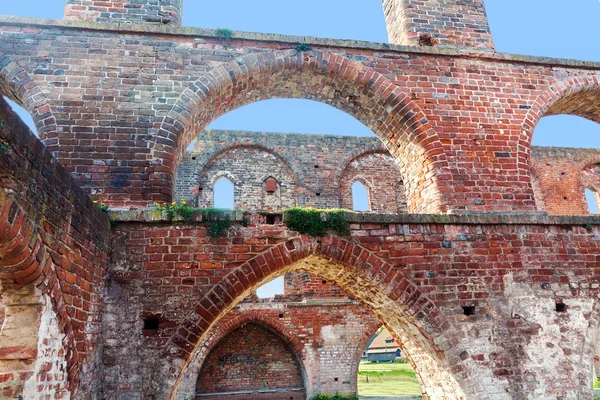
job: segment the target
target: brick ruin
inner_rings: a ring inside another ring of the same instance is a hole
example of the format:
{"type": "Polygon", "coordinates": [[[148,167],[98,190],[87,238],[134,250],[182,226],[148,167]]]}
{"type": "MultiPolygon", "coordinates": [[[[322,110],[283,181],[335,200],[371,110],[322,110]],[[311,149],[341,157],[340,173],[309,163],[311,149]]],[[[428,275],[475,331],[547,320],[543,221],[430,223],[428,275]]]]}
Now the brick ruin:
{"type": "Polygon", "coordinates": [[[583,190],[598,192],[598,149],[533,148],[530,143],[538,121],[548,115],[569,114],[600,122],[600,63],[524,56],[495,52],[482,0],[382,0],[391,44],[237,32],[226,38],[212,30],[180,27],[183,1],[141,0],[68,0],[63,21],[0,16],[0,94],[18,103],[34,117],[37,138],[0,98],[0,279],[3,315],[0,336],[0,394],[8,399],[149,399],[246,398],[310,397],[325,392],[355,393],[357,362],[369,336],[382,322],[390,329],[415,370],[426,399],[591,399],[600,320],[600,217],[589,216],[583,190]],[[212,121],[237,107],[270,98],[301,98],[323,102],[346,112],[370,128],[377,139],[204,130],[212,121]],[[281,210],[291,205],[351,208],[351,184],[358,181],[368,189],[371,213],[345,214],[351,232],[314,237],[292,231],[281,221],[281,210]],[[184,199],[202,206],[211,204],[214,181],[223,175],[234,182],[237,206],[251,213],[233,212],[234,226],[215,238],[201,221],[173,220],[155,210],[153,203],[184,199]],[[279,276],[286,276],[286,293],[268,301],[254,297],[255,289],[279,276]],[[104,213],[94,201],[104,202],[111,210],[104,213]],[[199,136],[193,153],[185,150],[199,136]]]}

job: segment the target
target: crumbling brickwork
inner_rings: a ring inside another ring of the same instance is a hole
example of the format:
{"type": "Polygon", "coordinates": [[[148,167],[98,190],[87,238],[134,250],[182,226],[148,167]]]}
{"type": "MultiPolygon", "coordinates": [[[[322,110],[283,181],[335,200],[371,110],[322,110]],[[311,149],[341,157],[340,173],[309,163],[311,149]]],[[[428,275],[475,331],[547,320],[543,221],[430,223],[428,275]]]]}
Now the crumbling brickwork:
{"type": "Polygon", "coordinates": [[[594,362],[599,346],[600,218],[589,216],[582,197],[585,188],[598,191],[598,159],[596,150],[536,149],[530,145],[537,122],[546,115],[569,114],[600,122],[600,64],[494,53],[482,1],[384,1],[391,40],[407,46],[236,32],[228,39],[211,30],[179,28],[181,1],[68,1],[65,21],[0,17],[0,94],[20,103],[33,117],[42,144],[0,98],[0,280],[6,313],[0,338],[0,384],[3,396],[90,399],[181,399],[193,394],[203,359],[226,334],[251,321],[267,326],[292,348],[303,366],[306,395],[352,387],[353,360],[327,365],[337,356],[334,339],[343,331],[358,344],[366,331],[358,326],[373,315],[390,329],[415,369],[426,399],[591,399],[594,362]],[[379,140],[222,132],[203,142],[189,158],[184,149],[213,121],[236,107],[271,98],[302,98],[323,102],[346,112],[368,126],[379,140]],[[234,226],[215,237],[208,232],[207,222],[174,220],[152,208],[153,201],[169,202],[197,187],[201,205],[211,200],[204,184],[221,173],[251,179],[246,220],[234,213],[234,226]],[[348,204],[348,185],[356,179],[373,188],[372,208],[377,211],[405,211],[398,184],[402,184],[408,213],[345,214],[350,233],[310,237],[288,229],[279,215],[266,221],[265,209],[274,211],[291,201],[324,207],[348,204]],[[291,292],[267,305],[251,296],[258,287],[275,278],[295,271],[286,281],[291,292]],[[261,159],[273,172],[276,184],[247,165],[261,159]],[[108,202],[114,223],[94,204],[92,199],[108,202]],[[268,181],[277,203],[258,198],[268,181]],[[320,328],[303,336],[292,334],[316,326],[320,328]],[[384,180],[374,178],[390,170],[384,180]]]}
{"type": "MultiPolygon", "coordinates": [[[[21,330],[13,334],[11,340],[0,341],[0,346],[4,346],[3,358],[0,362],[2,389],[8,398],[19,398],[29,386],[29,398],[46,394],[66,397],[65,393],[79,393],[80,398],[89,398],[100,377],[96,365],[99,361],[99,345],[104,278],[107,265],[109,226],[108,219],[22,122],[4,100],[0,97],[0,141],[3,145],[0,152],[0,279],[4,300],[10,295],[11,302],[7,312],[10,316],[3,325],[2,334],[8,333],[8,326],[18,325],[21,330]],[[25,291],[31,293],[35,290],[41,292],[35,301],[16,302],[14,293],[25,291]],[[58,326],[49,327],[50,322],[40,323],[54,319],[58,326]],[[56,372],[49,380],[47,374],[52,371],[56,372]],[[29,339],[25,342],[19,342],[24,337],[29,339]],[[68,382],[62,374],[68,374],[68,382]]],[[[3,94],[10,96],[23,91],[11,91],[3,94]]],[[[21,74],[18,81],[28,81],[21,74]]]]}

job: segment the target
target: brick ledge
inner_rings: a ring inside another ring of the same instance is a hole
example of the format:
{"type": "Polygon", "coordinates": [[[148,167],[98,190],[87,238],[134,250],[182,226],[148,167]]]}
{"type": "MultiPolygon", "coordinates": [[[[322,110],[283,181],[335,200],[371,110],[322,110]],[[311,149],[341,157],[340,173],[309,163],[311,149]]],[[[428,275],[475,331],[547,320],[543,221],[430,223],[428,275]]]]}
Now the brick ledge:
{"type": "MultiPolygon", "coordinates": [[[[298,36],[290,35],[233,31],[231,39],[286,43],[294,46],[298,43],[304,43],[315,46],[326,46],[369,50],[374,51],[391,51],[403,53],[438,55],[460,57],[471,57],[490,60],[574,67],[596,69],[600,69],[600,62],[515,54],[461,49],[453,47],[430,47],[404,46],[357,40],[331,39],[308,36],[298,36]]],[[[216,34],[216,30],[200,28],[124,23],[114,23],[83,21],[70,21],[54,19],[0,15],[0,25],[29,26],[69,28],[97,31],[157,35],[155,34],[223,39],[216,34]]]]}
{"type": "MultiPolygon", "coordinates": [[[[600,215],[590,216],[579,216],[567,215],[561,216],[549,215],[545,212],[522,212],[516,211],[512,212],[498,211],[483,212],[458,210],[448,214],[389,214],[367,213],[345,213],[345,220],[352,224],[362,224],[366,223],[381,224],[429,224],[468,225],[571,225],[575,226],[594,225],[600,225],[600,215]]],[[[110,217],[117,222],[166,223],[169,222],[165,213],[158,212],[153,209],[149,208],[141,210],[120,210],[114,209],[109,211],[110,217]]],[[[232,217],[233,222],[241,222],[244,217],[244,211],[234,211],[232,217]]],[[[175,217],[172,222],[184,222],[182,218],[175,217]]],[[[256,212],[252,215],[264,215],[264,213],[256,212]]]]}

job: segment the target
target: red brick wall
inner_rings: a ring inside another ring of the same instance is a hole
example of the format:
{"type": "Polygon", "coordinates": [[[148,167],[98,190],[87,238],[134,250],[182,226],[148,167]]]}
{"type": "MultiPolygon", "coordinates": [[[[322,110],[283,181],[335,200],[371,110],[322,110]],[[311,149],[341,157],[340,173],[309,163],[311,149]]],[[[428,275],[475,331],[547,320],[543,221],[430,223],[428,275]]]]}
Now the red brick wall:
{"type": "Polygon", "coordinates": [[[533,152],[532,165],[531,170],[536,179],[541,196],[536,201],[543,200],[543,210],[555,215],[589,215],[588,203],[585,198],[585,189],[588,188],[597,191],[600,186],[597,167],[600,162],[600,152],[596,149],[585,149],[542,147],[534,147],[533,152]]]}
{"type": "Polygon", "coordinates": [[[352,183],[359,182],[363,184],[367,190],[370,211],[384,213],[391,213],[406,212],[407,207],[404,186],[401,179],[400,171],[393,158],[384,153],[373,153],[362,155],[356,158],[349,163],[343,173],[340,183],[341,183],[340,190],[342,201],[342,208],[353,210],[352,193],[352,183]]]}
{"type": "Polygon", "coordinates": [[[197,393],[211,393],[281,389],[296,389],[304,387],[301,367],[297,357],[281,338],[272,332],[256,324],[249,323],[230,333],[211,351],[203,365],[198,378],[197,393]]]}
{"type": "MultiPolygon", "coordinates": [[[[443,212],[449,209],[486,211],[535,210],[530,180],[530,140],[538,120],[544,116],[563,113],[598,119],[595,97],[598,93],[597,66],[590,64],[485,53],[475,58],[469,54],[443,49],[401,49],[374,44],[353,45],[346,42],[332,41],[310,43],[314,51],[296,54],[297,38],[235,34],[225,49],[222,39],[203,31],[178,31],[178,36],[152,26],[119,28],[101,24],[94,30],[73,27],[3,21],[0,30],[0,51],[19,65],[46,94],[47,118],[54,118],[56,130],[46,132],[46,144],[83,185],[114,206],[143,207],[154,200],[169,201],[174,197],[173,187],[176,169],[187,146],[207,124],[230,110],[252,102],[275,97],[311,98],[344,110],[372,128],[396,160],[406,189],[408,209],[412,212],[443,212]],[[111,73],[102,80],[88,66],[91,62],[99,68],[128,68],[139,63],[139,54],[150,48],[159,50],[145,53],[144,68],[133,73],[111,73]],[[162,86],[153,88],[153,82],[166,83],[165,95],[138,98],[139,107],[131,110],[130,103],[140,85],[147,85],[150,92],[163,93],[162,86]],[[32,54],[47,53],[43,70],[32,54]],[[67,67],[62,60],[87,60],[67,67]],[[249,54],[240,58],[239,48],[249,54]],[[99,160],[95,166],[89,160],[99,160]]],[[[481,16],[481,1],[473,1],[464,7],[473,7],[481,16]]]]}
{"type": "MultiPolygon", "coordinates": [[[[0,117],[4,124],[0,131],[0,140],[6,147],[0,155],[0,279],[4,293],[26,287],[34,287],[48,297],[60,331],[65,337],[57,340],[64,346],[66,365],[60,365],[69,376],[67,387],[56,385],[54,391],[67,390],[83,399],[87,398],[99,377],[98,371],[90,366],[98,362],[101,318],[103,307],[102,297],[108,256],[109,218],[95,206],[92,201],[19,118],[0,96],[0,117]]],[[[19,74],[19,81],[31,92],[31,83],[24,74],[19,74]]],[[[11,97],[28,92],[23,90],[14,93],[9,84],[10,92],[0,93],[11,97]]],[[[37,356],[32,356],[28,366],[33,367],[37,356]]],[[[40,115],[37,122],[52,121],[40,115]]],[[[42,389],[46,394],[53,392],[49,389],[42,389]]],[[[0,90],[7,88],[0,85],[0,90]]]]}
{"type": "Polygon", "coordinates": [[[367,342],[381,324],[379,320],[371,310],[355,300],[344,299],[337,297],[326,298],[323,294],[320,298],[294,299],[287,297],[279,297],[270,301],[246,299],[223,317],[212,329],[199,348],[185,374],[185,378],[179,387],[177,395],[184,398],[193,394],[200,368],[206,363],[207,354],[215,349],[233,331],[250,323],[257,323],[277,333],[299,357],[306,377],[305,386],[309,397],[322,393],[336,394],[334,393],[356,394],[358,364],[367,342]]]}

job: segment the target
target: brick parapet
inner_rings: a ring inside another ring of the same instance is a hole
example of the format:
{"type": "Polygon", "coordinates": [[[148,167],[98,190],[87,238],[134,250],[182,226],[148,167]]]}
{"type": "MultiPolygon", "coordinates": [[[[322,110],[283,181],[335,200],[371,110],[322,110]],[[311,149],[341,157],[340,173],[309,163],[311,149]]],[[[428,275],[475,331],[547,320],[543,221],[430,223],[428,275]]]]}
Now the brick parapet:
{"type": "MultiPolygon", "coordinates": [[[[232,39],[261,42],[286,44],[284,48],[295,47],[298,43],[331,48],[364,50],[368,53],[375,51],[386,51],[411,54],[436,55],[454,57],[472,57],[483,60],[492,60],[532,64],[600,69],[600,62],[596,61],[537,56],[499,52],[488,52],[450,47],[429,47],[407,46],[384,43],[355,40],[332,39],[315,37],[238,31],[232,31],[232,39]]],[[[7,26],[29,26],[72,29],[76,31],[83,31],[87,30],[107,33],[153,35],[159,34],[223,40],[213,29],[190,27],[178,27],[154,25],[72,21],[42,18],[0,15],[0,24],[7,26]]]]}
{"type": "MultiPolygon", "coordinates": [[[[397,214],[381,213],[359,213],[349,212],[344,214],[344,218],[351,223],[401,224],[482,225],[570,225],[574,226],[593,225],[600,225],[600,216],[556,215],[549,215],[544,212],[475,212],[455,214],[419,214],[401,213],[397,214]]],[[[109,214],[117,222],[165,224],[171,222],[166,214],[161,214],[152,208],[144,210],[120,211],[110,210],[109,214]]],[[[261,213],[251,214],[251,220],[267,226],[265,219],[265,214],[261,213]]],[[[243,212],[236,212],[232,220],[242,223],[243,212]]],[[[183,218],[175,217],[174,222],[184,222],[183,218]]]]}

